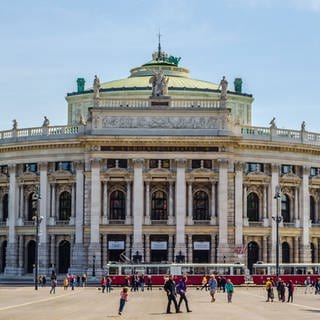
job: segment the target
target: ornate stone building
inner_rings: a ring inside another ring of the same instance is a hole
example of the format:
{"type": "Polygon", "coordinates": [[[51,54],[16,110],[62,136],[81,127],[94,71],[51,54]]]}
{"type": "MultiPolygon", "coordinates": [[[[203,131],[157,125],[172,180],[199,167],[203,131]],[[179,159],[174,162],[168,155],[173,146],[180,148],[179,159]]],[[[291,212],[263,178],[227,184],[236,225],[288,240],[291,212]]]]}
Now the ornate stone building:
{"type": "Polygon", "coordinates": [[[256,127],[251,124],[252,96],[241,92],[241,79],[235,79],[235,90],[227,90],[228,82],[223,78],[219,85],[190,78],[188,69],[178,66],[179,59],[158,51],[150,62],[131,70],[131,75],[126,79],[101,83],[96,76],[93,88],[85,90],[84,79],[78,79],[78,91],[67,95],[68,109],[68,124],[64,126],[51,126],[47,118],[41,127],[20,129],[16,120],[11,130],[0,132],[0,272],[8,276],[32,273],[35,260],[35,230],[33,215],[41,215],[39,257],[40,272],[48,272],[54,267],[58,273],[73,272],[91,272],[94,264],[97,274],[103,271],[107,263],[127,258],[144,262],[171,262],[184,257],[186,262],[245,262],[249,268],[257,261],[271,262],[275,261],[276,225],[272,218],[278,213],[284,218],[280,225],[280,260],[284,262],[319,262],[320,135],[306,131],[304,123],[301,130],[278,129],[274,118],[268,127],[256,127]]]}

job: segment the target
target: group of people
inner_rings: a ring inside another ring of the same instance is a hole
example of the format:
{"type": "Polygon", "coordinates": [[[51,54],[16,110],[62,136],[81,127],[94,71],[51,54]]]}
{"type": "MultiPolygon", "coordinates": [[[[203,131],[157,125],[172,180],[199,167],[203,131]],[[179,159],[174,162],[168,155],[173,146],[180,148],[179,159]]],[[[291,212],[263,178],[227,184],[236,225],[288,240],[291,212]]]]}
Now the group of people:
{"type": "MultiPolygon", "coordinates": [[[[79,275],[67,274],[63,280],[64,291],[65,290],[67,290],[69,286],[70,286],[73,291],[75,286],[80,287],[80,286],[85,287],[87,282],[87,278],[86,274],[84,274],[80,277],[79,275]]],[[[52,270],[51,277],[50,276],[51,285],[50,294],[55,294],[55,290],[57,286],[57,276],[54,270],[52,270]]],[[[42,282],[45,277],[46,276],[42,276],[42,282]]]]}
{"type": "Polygon", "coordinates": [[[265,283],[267,294],[267,298],[266,302],[273,302],[275,297],[274,296],[274,292],[273,288],[276,287],[277,292],[278,296],[278,300],[284,302],[286,301],[286,292],[287,290],[288,294],[287,302],[293,302],[293,295],[295,288],[294,284],[292,280],[290,280],[286,283],[280,278],[279,278],[277,283],[275,284],[271,278],[267,278],[266,285],[265,283]]]}
{"type": "Polygon", "coordinates": [[[152,277],[151,275],[147,275],[135,273],[136,274],[132,274],[130,277],[126,276],[124,280],[123,287],[131,287],[131,289],[130,291],[138,292],[140,290],[139,289],[143,292],[146,284],[146,286],[147,290],[151,290],[152,292],[152,277]]]}
{"type": "Polygon", "coordinates": [[[112,289],[111,284],[112,284],[112,280],[110,276],[104,276],[101,281],[101,288],[102,293],[107,292],[105,293],[110,293],[112,289]]]}

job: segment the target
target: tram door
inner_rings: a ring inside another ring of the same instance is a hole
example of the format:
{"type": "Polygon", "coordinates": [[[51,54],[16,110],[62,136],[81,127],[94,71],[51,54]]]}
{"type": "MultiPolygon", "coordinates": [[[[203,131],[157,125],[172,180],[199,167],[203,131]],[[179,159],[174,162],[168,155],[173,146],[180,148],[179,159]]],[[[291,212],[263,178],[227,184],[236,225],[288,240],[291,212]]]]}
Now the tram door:
{"type": "Polygon", "coordinates": [[[208,241],[202,241],[194,240],[193,243],[193,263],[209,263],[210,261],[210,242],[208,241]]]}

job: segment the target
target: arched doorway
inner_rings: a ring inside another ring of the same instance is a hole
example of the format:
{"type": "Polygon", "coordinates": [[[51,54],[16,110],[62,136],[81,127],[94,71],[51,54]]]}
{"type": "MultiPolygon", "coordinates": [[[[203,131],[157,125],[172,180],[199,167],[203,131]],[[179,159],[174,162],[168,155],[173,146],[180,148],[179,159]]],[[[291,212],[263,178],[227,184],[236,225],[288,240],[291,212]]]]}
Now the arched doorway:
{"type": "Polygon", "coordinates": [[[252,192],[247,196],[247,216],[249,221],[259,221],[259,199],[256,193],[252,192]]]}
{"type": "Polygon", "coordinates": [[[1,257],[0,268],[0,272],[3,273],[5,269],[6,265],[6,258],[7,240],[6,240],[4,241],[3,242],[1,248],[1,257]]]}
{"type": "Polygon", "coordinates": [[[247,266],[250,271],[251,275],[252,274],[253,268],[253,264],[259,261],[259,245],[254,241],[252,241],[248,243],[247,248],[247,266]]]}
{"type": "Polygon", "coordinates": [[[59,247],[59,259],[58,263],[59,265],[58,272],[61,273],[68,273],[68,269],[70,268],[70,243],[66,240],[64,240],[60,242],[59,247]]]}
{"type": "Polygon", "coordinates": [[[35,249],[36,245],[34,240],[30,240],[27,246],[27,267],[27,273],[33,273],[33,269],[35,264],[35,249]]]}
{"type": "Polygon", "coordinates": [[[287,242],[283,242],[282,245],[282,263],[290,263],[290,247],[288,243],[287,242]]]}

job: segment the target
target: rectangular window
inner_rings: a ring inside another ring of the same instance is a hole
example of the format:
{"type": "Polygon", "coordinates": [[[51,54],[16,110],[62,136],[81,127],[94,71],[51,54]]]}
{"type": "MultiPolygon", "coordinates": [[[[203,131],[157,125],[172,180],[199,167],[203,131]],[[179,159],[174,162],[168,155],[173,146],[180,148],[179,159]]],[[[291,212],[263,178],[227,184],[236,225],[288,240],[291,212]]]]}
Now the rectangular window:
{"type": "Polygon", "coordinates": [[[114,159],[108,159],[107,162],[107,168],[115,168],[116,166],[116,160],[114,159]]]}
{"type": "Polygon", "coordinates": [[[38,170],[37,163],[27,163],[29,164],[25,164],[24,167],[24,172],[31,172],[36,173],[38,170]]]}
{"type": "Polygon", "coordinates": [[[210,160],[203,160],[203,167],[207,169],[212,169],[212,161],[210,160]]]}
{"type": "Polygon", "coordinates": [[[0,173],[6,175],[8,174],[8,166],[7,165],[3,165],[1,166],[0,167],[0,173]]]}
{"type": "Polygon", "coordinates": [[[319,173],[319,168],[313,167],[311,167],[310,170],[310,176],[317,176],[319,173]]]}
{"type": "Polygon", "coordinates": [[[246,166],[246,171],[249,172],[264,172],[264,167],[262,163],[247,163],[246,166]]]}
{"type": "Polygon", "coordinates": [[[71,162],[67,162],[65,161],[63,162],[56,162],[55,164],[55,168],[56,172],[58,170],[71,171],[71,162]]]}
{"type": "Polygon", "coordinates": [[[293,165],[289,165],[285,164],[286,165],[282,165],[281,168],[281,174],[295,173],[295,167],[293,165]]]}
{"type": "Polygon", "coordinates": [[[149,160],[149,168],[151,169],[159,167],[158,166],[158,160],[154,159],[150,159],[152,160],[149,160]]]}
{"type": "Polygon", "coordinates": [[[192,160],[192,169],[194,169],[201,168],[201,160],[192,160]]]}

